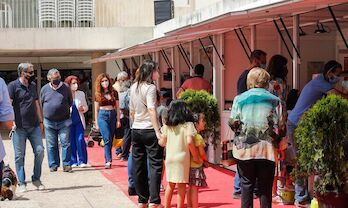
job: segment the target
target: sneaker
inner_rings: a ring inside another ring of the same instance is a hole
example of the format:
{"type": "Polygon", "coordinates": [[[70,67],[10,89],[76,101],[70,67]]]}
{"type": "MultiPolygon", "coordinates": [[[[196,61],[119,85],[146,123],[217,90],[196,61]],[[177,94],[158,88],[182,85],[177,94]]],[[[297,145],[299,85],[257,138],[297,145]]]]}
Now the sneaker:
{"type": "Polygon", "coordinates": [[[241,193],[240,192],[237,192],[233,193],[233,199],[241,199],[241,193]]]}
{"type": "Polygon", "coordinates": [[[72,166],[71,164],[71,168],[77,168],[79,166],[77,164],[73,164],[72,166]]]}
{"type": "Polygon", "coordinates": [[[295,205],[296,208],[310,208],[310,202],[309,201],[305,201],[301,202],[295,201],[294,205],[295,205]]]}
{"type": "Polygon", "coordinates": [[[50,172],[56,172],[58,169],[59,168],[55,166],[50,168],[50,172]]]}
{"type": "Polygon", "coordinates": [[[158,204],[150,203],[148,207],[149,208],[161,208],[164,207],[160,204],[158,204]]]}
{"type": "Polygon", "coordinates": [[[83,163],[78,166],[81,168],[86,168],[91,167],[91,165],[83,163]]]}
{"type": "Polygon", "coordinates": [[[128,158],[121,157],[121,159],[119,160],[124,161],[128,161],[128,158]]]}
{"type": "Polygon", "coordinates": [[[105,169],[110,169],[111,167],[111,162],[107,162],[106,164],[105,162],[105,169]]]}
{"type": "Polygon", "coordinates": [[[165,191],[165,189],[162,183],[160,186],[160,191],[163,192],[165,191]]]}
{"type": "Polygon", "coordinates": [[[27,189],[25,184],[20,184],[17,189],[18,194],[19,193],[22,193],[27,192],[27,189]]]}
{"type": "Polygon", "coordinates": [[[72,167],[68,165],[67,166],[63,166],[63,172],[72,172],[72,167]]]}
{"type": "Polygon", "coordinates": [[[120,160],[122,156],[122,153],[119,153],[118,155],[117,153],[115,159],[118,160],[120,160]]]}
{"type": "Polygon", "coordinates": [[[45,189],[45,187],[40,180],[35,180],[37,181],[33,181],[32,183],[37,189],[37,190],[41,191],[45,189]]]}
{"type": "Polygon", "coordinates": [[[129,196],[133,196],[137,195],[136,191],[134,187],[128,187],[128,194],[129,196]]]}
{"type": "Polygon", "coordinates": [[[136,207],[141,208],[147,208],[147,206],[148,208],[147,203],[138,203],[138,206],[136,207]]]}

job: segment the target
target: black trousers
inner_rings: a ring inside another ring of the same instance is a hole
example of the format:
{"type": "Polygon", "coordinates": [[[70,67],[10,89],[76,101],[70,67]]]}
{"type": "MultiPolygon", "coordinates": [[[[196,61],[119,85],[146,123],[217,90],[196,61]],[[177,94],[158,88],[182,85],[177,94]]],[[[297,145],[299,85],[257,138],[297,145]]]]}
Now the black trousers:
{"type": "Polygon", "coordinates": [[[128,117],[124,116],[120,121],[121,122],[121,126],[123,126],[124,131],[123,140],[122,153],[121,157],[126,159],[128,158],[131,145],[131,135],[130,122],[128,117]]]}
{"type": "Polygon", "coordinates": [[[132,129],[131,133],[132,143],[133,174],[135,184],[135,188],[138,196],[138,203],[148,203],[150,198],[150,203],[161,204],[160,193],[160,189],[161,179],[163,164],[163,148],[158,144],[158,140],[155,133],[154,129],[132,129]],[[149,160],[149,166],[150,170],[148,170],[147,165],[147,160],[149,160]],[[148,171],[150,177],[148,180],[148,171]]]}
{"type": "Polygon", "coordinates": [[[237,162],[237,166],[240,177],[241,183],[241,189],[242,199],[241,197],[242,208],[253,208],[253,194],[255,186],[257,179],[258,185],[258,193],[260,197],[260,202],[261,208],[271,208],[272,204],[272,190],[273,180],[275,172],[275,164],[273,161],[259,159],[247,160],[244,161],[240,160],[237,162]]]}

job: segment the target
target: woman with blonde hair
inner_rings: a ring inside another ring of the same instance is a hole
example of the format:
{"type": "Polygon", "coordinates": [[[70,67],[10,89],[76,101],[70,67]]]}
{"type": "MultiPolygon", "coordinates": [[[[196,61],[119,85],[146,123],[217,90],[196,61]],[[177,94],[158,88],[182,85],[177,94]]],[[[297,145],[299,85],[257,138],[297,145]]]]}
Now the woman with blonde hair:
{"type": "Polygon", "coordinates": [[[284,123],[283,122],[283,109],[280,99],[268,91],[270,76],[264,69],[257,67],[249,71],[247,78],[247,86],[249,90],[235,97],[232,108],[229,124],[231,128],[235,133],[233,148],[233,155],[237,160],[237,168],[241,178],[242,208],[246,208],[253,207],[253,191],[257,180],[259,189],[261,208],[271,207],[272,203],[272,187],[275,170],[275,164],[277,156],[277,149],[281,141],[284,123]]]}
{"type": "Polygon", "coordinates": [[[112,89],[112,85],[111,80],[108,74],[102,72],[97,78],[95,82],[95,119],[97,119],[97,122],[95,122],[96,128],[100,130],[104,143],[104,148],[105,166],[106,170],[111,168],[112,158],[112,143],[115,131],[116,128],[120,126],[120,117],[118,107],[118,98],[117,93],[112,89]]]}

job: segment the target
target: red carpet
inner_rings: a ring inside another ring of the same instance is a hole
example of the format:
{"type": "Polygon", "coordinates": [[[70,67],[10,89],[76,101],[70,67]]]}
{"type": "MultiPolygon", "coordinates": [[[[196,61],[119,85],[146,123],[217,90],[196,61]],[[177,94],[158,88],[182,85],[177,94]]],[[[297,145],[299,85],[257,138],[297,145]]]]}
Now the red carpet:
{"type": "MultiPolygon", "coordinates": [[[[200,207],[205,208],[217,207],[222,208],[240,207],[240,200],[232,198],[233,184],[233,180],[234,174],[233,172],[219,167],[215,168],[210,167],[205,169],[205,172],[207,176],[207,182],[209,187],[204,189],[200,189],[199,197],[200,207]]],[[[101,171],[101,172],[105,177],[116,185],[128,196],[128,183],[127,166],[127,162],[117,160],[113,160],[112,169],[104,170],[104,163],[103,148],[96,146],[92,148],[88,148],[88,159],[90,164],[95,168],[101,171]]],[[[258,208],[260,207],[258,199],[254,199],[254,207],[258,208]]],[[[295,206],[276,205],[272,206],[278,208],[283,207],[291,208],[295,206]]],[[[176,199],[174,195],[172,202],[172,207],[176,207],[176,199]]],[[[133,197],[128,197],[137,204],[137,197],[135,196],[133,197]]],[[[164,201],[164,194],[165,193],[161,192],[162,200],[162,205],[164,201]]],[[[113,158],[114,156],[114,150],[113,152],[113,158]]]]}

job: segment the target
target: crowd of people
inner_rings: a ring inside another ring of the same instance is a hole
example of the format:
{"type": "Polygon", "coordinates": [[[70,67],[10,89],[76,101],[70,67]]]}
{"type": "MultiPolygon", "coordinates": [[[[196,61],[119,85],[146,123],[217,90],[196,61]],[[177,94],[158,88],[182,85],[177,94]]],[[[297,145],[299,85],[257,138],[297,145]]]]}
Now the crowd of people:
{"type": "MultiPolygon", "coordinates": [[[[105,169],[112,169],[114,132],[122,131],[123,139],[123,146],[115,150],[117,160],[128,161],[128,194],[138,196],[138,207],[161,207],[160,195],[162,178],[165,174],[168,184],[165,190],[165,207],[170,207],[175,187],[178,187],[177,207],[184,207],[186,196],[188,207],[199,207],[198,188],[207,186],[204,167],[208,166],[204,140],[201,135],[205,128],[205,116],[203,112],[193,114],[185,102],[179,99],[172,102],[170,95],[158,91],[155,83],[159,76],[157,63],[146,59],[136,72],[135,79],[131,80],[128,73],[123,71],[118,74],[115,83],[106,72],[101,74],[95,79],[94,122],[95,128],[100,131],[104,144],[105,169]]],[[[267,67],[267,54],[261,50],[254,50],[250,56],[250,66],[241,74],[237,84],[237,95],[234,99],[229,124],[235,135],[233,139],[233,156],[237,163],[237,172],[234,179],[233,198],[241,198],[242,208],[253,207],[253,197],[260,197],[261,207],[272,207],[272,202],[279,202],[279,197],[273,186],[278,185],[274,180],[276,166],[280,162],[286,176],[293,167],[297,149],[293,135],[300,118],[316,101],[331,93],[346,95],[335,88],[342,70],[342,65],[333,60],[326,63],[323,72],[307,84],[299,95],[299,90],[290,90],[287,80],[288,71],[287,66],[288,61],[283,55],[275,55],[271,58],[267,67]]],[[[26,142],[30,141],[35,157],[34,167],[31,181],[38,190],[44,190],[45,186],[41,181],[42,164],[44,156],[43,134],[46,139],[46,148],[49,168],[51,172],[56,172],[62,165],[63,172],[71,172],[75,167],[89,168],[85,137],[86,124],[84,114],[89,110],[84,91],[79,91],[80,83],[78,77],[72,75],[65,78],[64,83],[58,70],[54,68],[48,71],[47,78],[48,82],[38,95],[35,81],[34,66],[29,63],[21,63],[18,67],[18,79],[6,85],[0,78],[0,128],[12,129],[12,139],[15,156],[15,167],[19,183],[18,192],[26,192],[26,176],[24,166],[26,142]]],[[[194,68],[195,76],[185,81],[175,96],[180,99],[180,93],[188,89],[212,91],[212,85],[203,78],[205,68],[201,63],[194,68]]],[[[280,188],[290,188],[294,184],[295,206],[307,206],[310,200],[306,184],[301,184],[288,178],[280,183],[280,188]]],[[[0,161],[5,155],[3,143],[0,141],[0,161]]]]}

